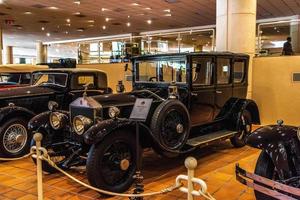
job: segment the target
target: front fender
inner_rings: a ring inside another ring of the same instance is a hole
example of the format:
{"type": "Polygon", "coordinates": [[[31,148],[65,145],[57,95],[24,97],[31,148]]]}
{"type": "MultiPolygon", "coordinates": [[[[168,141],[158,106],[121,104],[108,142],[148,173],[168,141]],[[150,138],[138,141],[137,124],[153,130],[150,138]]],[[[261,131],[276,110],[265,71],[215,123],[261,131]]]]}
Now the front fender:
{"type": "Polygon", "coordinates": [[[51,112],[52,111],[46,111],[48,112],[44,112],[39,114],[34,117],[29,121],[28,126],[29,131],[38,131],[41,127],[46,128],[49,124],[49,116],[51,112]]]}
{"type": "Polygon", "coordinates": [[[16,106],[8,106],[0,109],[0,124],[9,119],[17,116],[26,118],[27,119],[31,119],[35,114],[35,113],[25,108],[16,106]]]}
{"type": "Polygon", "coordinates": [[[135,123],[135,122],[132,121],[127,119],[111,119],[107,120],[101,121],[96,124],[87,130],[83,135],[85,143],[89,144],[89,145],[98,143],[100,141],[107,135],[113,131],[120,128],[129,127],[133,127],[135,123]]]}
{"type": "Polygon", "coordinates": [[[274,165],[278,171],[279,175],[282,180],[292,177],[292,171],[293,167],[292,156],[294,150],[299,148],[299,142],[297,136],[297,128],[292,126],[270,125],[272,126],[265,126],[256,130],[251,134],[247,137],[246,142],[249,146],[256,148],[261,149],[267,153],[273,161],[274,165]]]}

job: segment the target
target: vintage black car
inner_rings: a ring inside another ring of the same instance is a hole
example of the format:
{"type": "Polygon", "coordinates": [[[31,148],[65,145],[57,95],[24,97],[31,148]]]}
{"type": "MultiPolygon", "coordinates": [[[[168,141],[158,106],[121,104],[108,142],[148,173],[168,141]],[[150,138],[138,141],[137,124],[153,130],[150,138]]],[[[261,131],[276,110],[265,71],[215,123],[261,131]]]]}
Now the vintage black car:
{"type": "Polygon", "coordinates": [[[53,101],[58,102],[61,110],[68,110],[69,104],[83,94],[84,90],[84,85],[88,84],[90,85],[87,91],[87,95],[97,95],[109,93],[112,90],[107,87],[107,77],[105,73],[99,70],[81,69],[73,69],[54,69],[42,70],[34,72],[32,76],[33,82],[31,86],[17,88],[3,89],[0,92],[0,156],[5,157],[17,157],[28,152],[32,135],[28,133],[27,126],[28,121],[37,114],[48,110],[48,102],[53,101]]]}
{"type": "MultiPolygon", "coordinates": [[[[245,145],[244,137],[250,133],[252,123],[260,123],[259,112],[255,102],[245,98],[247,93],[247,77],[249,56],[244,54],[224,53],[183,53],[179,54],[151,55],[132,58],[133,65],[132,69],[133,91],[125,93],[89,97],[85,96],[76,100],[70,104],[70,109],[68,113],[57,110],[43,113],[32,119],[29,125],[31,131],[40,131],[44,136],[43,145],[47,148],[52,159],[61,167],[68,168],[75,165],[86,164],[87,174],[90,185],[116,192],[123,192],[131,186],[136,166],[136,157],[143,151],[137,151],[135,135],[135,122],[129,118],[135,102],[138,98],[153,100],[147,120],[139,125],[140,129],[140,148],[152,147],[155,151],[163,156],[172,157],[192,151],[197,147],[208,145],[212,142],[229,139],[235,147],[241,147],[245,145]],[[83,160],[87,157],[87,161],[83,160]]],[[[43,169],[48,172],[55,171],[45,163],[43,169]]]]}
{"type": "Polygon", "coordinates": [[[284,125],[282,120],[278,120],[278,125],[272,125],[264,126],[256,130],[247,137],[246,142],[249,146],[260,149],[262,150],[256,164],[254,174],[245,171],[238,166],[236,167],[237,180],[246,185],[251,186],[255,189],[255,195],[257,200],[293,199],[300,199],[300,131],[299,127],[284,125]],[[254,180],[254,183],[250,183],[251,182],[245,179],[250,179],[254,180]]]}

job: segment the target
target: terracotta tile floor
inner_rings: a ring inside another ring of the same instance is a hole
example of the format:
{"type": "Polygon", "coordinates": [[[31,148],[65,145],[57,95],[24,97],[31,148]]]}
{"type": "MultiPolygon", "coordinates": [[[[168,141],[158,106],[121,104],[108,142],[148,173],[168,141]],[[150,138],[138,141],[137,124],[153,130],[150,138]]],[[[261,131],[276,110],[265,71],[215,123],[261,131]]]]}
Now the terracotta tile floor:
{"type": "MultiPolygon", "coordinates": [[[[208,185],[208,191],[218,200],[254,200],[253,190],[242,185],[235,180],[234,169],[236,163],[240,163],[242,167],[253,172],[256,160],[259,154],[259,150],[248,147],[236,149],[231,146],[230,142],[227,141],[222,143],[206,147],[198,150],[191,155],[198,159],[198,166],[195,172],[196,176],[205,180],[208,185]]],[[[0,162],[0,200],[8,199],[29,200],[37,199],[35,167],[30,158],[20,161],[0,162]]],[[[183,164],[185,157],[171,160],[161,158],[151,152],[145,152],[143,176],[145,177],[145,191],[157,191],[174,183],[175,179],[178,174],[186,174],[186,170],[183,164]]],[[[45,199],[70,200],[75,200],[104,199],[98,193],[86,189],[78,185],[60,174],[51,174],[53,175],[44,174],[44,195],[45,199]]],[[[148,200],[181,200],[186,199],[186,195],[178,191],[176,191],[166,195],[144,198],[148,200]]],[[[83,169],[74,169],[69,171],[81,180],[86,181],[83,169]]],[[[108,199],[125,199],[123,198],[113,197],[108,199]]],[[[199,200],[204,198],[195,198],[199,200]]]]}

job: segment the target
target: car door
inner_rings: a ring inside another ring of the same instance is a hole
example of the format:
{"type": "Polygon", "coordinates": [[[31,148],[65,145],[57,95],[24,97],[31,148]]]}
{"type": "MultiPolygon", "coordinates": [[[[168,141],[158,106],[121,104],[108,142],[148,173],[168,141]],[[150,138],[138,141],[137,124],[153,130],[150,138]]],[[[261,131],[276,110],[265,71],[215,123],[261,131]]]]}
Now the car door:
{"type": "Polygon", "coordinates": [[[233,91],[233,87],[231,79],[232,64],[231,62],[232,60],[230,56],[223,56],[221,57],[217,57],[216,59],[215,72],[215,83],[216,87],[215,96],[215,116],[217,116],[222,108],[225,104],[232,96],[233,91]]]}
{"type": "Polygon", "coordinates": [[[246,74],[248,66],[248,62],[247,58],[241,57],[237,57],[234,59],[233,68],[233,97],[241,98],[245,98],[247,95],[247,78],[246,74]]]}
{"type": "Polygon", "coordinates": [[[215,99],[215,88],[213,82],[213,67],[214,57],[193,56],[191,61],[192,65],[192,76],[191,74],[192,83],[191,96],[190,113],[192,125],[195,126],[201,125],[212,121],[214,117],[214,113],[215,109],[214,105],[215,99]]]}

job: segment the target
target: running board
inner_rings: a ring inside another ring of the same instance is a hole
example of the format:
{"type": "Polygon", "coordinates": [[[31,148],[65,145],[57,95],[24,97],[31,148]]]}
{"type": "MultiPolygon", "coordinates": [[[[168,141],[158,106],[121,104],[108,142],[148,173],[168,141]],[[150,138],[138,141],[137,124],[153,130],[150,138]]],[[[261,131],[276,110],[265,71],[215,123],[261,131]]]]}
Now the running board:
{"type": "Polygon", "coordinates": [[[206,134],[201,136],[190,139],[187,142],[187,144],[194,147],[203,145],[207,145],[212,142],[214,142],[220,140],[224,140],[230,138],[236,134],[238,133],[235,131],[223,130],[221,131],[215,132],[206,134]]]}

